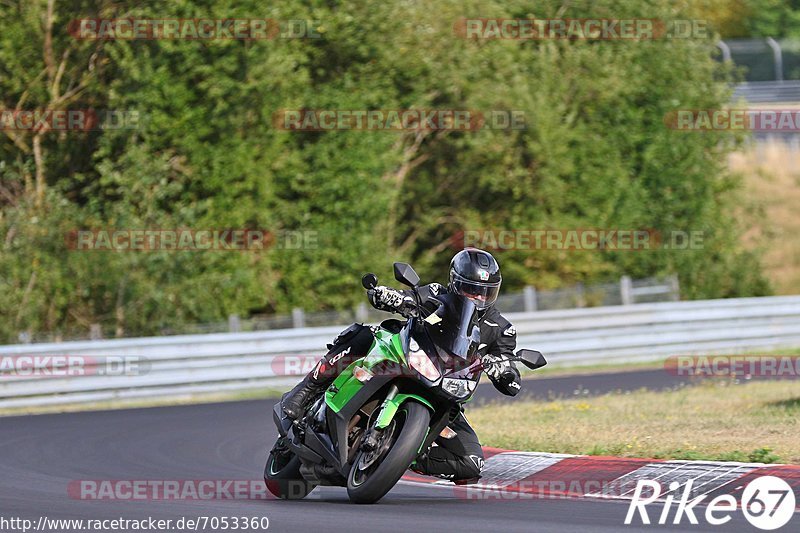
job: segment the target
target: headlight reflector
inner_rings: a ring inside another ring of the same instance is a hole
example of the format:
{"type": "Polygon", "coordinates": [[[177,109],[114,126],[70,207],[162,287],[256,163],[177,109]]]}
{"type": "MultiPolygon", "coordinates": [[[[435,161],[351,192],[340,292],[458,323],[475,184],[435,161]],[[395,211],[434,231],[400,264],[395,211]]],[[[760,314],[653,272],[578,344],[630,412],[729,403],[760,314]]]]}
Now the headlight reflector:
{"type": "Polygon", "coordinates": [[[469,395],[475,388],[476,382],[471,380],[465,379],[444,378],[441,387],[447,392],[457,398],[463,398],[469,395]]]}

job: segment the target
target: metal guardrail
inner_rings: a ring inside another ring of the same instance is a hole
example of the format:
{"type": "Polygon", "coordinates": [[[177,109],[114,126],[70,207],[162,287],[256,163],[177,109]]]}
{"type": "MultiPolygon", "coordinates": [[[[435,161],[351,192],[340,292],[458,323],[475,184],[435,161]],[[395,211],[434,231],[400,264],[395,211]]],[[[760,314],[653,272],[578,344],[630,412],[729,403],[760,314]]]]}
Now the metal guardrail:
{"type": "MultiPolygon", "coordinates": [[[[680,290],[677,277],[673,275],[663,278],[654,277],[634,280],[627,276],[622,276],[617,284],[612,282],[587,285],[581,284],[555,289],[538,289],[528,285],[522,292],[501,294],[497,304],[506,312],[525,312],[556,309],[632,304],[659,301],[676,301],[680,299],[680,290]]],[[[216,333],[233,333],[311,327],[319,327],[354,322],[382,321],[385,314],[372,308],[364,301],[355,308],[337,310],[308,312],[296,307],[291,314],[256,316],[242,319],[237,315],[230,315],[225,322],[180,325],[177,329],[165,328],[158,332],[149,331],[146,335],[192,335],[216,333]]],[[[32,335],[22,331],[18,337],[21,344],[60,342],[103,339],[103,329],[112,334],[116,327],[112,324],[91,324],[88,330],[65,335],[60,332],[40,332],[32,335]]],[[[145,333],[125,335],[117,338],[142,337],[145,333]]]]}
{"type": "Polygon", "coordinates": [[[800,81],[767,81],[763,82],[747,82],[736,85],[732,99],[735,101],[739,99],[743,99],[750,103],[758,104],[761,103],[800,103],[800,81]]]}
{"type": "Polygon", "coordinates": [[[776,39],[767,36],[766,38],[744,39],[730,39],[716,43],[722,53],[720,59],[725,62],[731,61],[738,67],[743,68],[746,80],[750,82],[769,81],[781,81],[787,79],[796,80],[800,78],[800,40],[792,38],[776,39]]]}
{"type": "MultiPolygon", "coordinates": [[[[0,365],[0,408],[57,404],[66,402],[99,401],[120,398],[150,398],[216,391],[236,390],[268,386],[284,387],[296,381],[324,351],[324,347],[343,327],[337,326],[242,333],[231,333],[5,346],[0,346],[0,362],[26,356],[69,355],[100,358],[111,356],[143,358],[142,372],[126,376],[92,375],[92,366],[87,366],[85,375],[74,377],[41,376],[31,377],[11,375],[5,365],[0,365]]],[[[517,328],[518,346],[540,349],[552,364],[575,365],[614,361],[640,361],[657,359],[666,355],[735,352],[800,346],[800,296],[775,297],[655,303],[506,314],[517,328]]]]}

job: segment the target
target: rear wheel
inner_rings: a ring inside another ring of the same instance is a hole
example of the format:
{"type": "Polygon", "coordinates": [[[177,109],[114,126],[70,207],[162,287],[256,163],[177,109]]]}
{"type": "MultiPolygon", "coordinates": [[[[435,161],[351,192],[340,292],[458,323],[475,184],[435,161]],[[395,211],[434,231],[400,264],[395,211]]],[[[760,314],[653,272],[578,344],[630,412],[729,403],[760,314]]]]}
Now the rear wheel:
{"type": "Polygon", "coordinates": [[[384,496],[397,483],[416,457],[427,434],[430,422],[430,411],[420,403],[409,401],[402,405],[389,425],[378,434],[378,445],[371,452],[359,451],[350,470],[347,481],[347,488],[350,499],[356,503],[374,503],[384,496]]]}
{"type": "Polygon", "coordinates": [[[279,498],[289,500],[302,499],[314,489],[315,485],[304,479],[300,473],[301,460],[283,444],[283,436],[276,443],[273,450],[269,453],[265,467],[264,478],[266,486],[270,493],[279,498]]]}

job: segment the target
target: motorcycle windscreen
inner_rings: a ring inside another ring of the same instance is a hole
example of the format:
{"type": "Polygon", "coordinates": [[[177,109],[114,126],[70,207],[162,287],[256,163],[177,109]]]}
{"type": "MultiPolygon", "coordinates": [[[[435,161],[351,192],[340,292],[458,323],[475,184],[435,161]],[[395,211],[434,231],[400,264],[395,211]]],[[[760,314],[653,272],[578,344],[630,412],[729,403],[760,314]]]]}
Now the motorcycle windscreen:
{"type": "Polygon", "coordinates": [[[477,310],[475,304],[470,300],[460,295],[444,294],[436,297],[440,304],[437,311],[424,320],[428,334],[434,343],[449,354],[465,359],[469,358],[475,351],[480,341],[480,331],[477,325],[477,310]]]}

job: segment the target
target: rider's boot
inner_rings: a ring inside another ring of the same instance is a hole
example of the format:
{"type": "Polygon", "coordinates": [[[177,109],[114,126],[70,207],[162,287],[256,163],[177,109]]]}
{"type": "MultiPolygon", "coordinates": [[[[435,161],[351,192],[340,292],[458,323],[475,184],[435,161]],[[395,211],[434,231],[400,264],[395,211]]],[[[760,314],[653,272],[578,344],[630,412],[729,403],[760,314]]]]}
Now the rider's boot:
{"type": "Polygon", "coordinates": [[[288,395],[283,402],[283,412],[290,418],[294,420],[299,419],[303,414],[306,406],[315,398],[327,388],[332,379],[326,379],[316,380],[308,374],[304,379],[301,387],[288,395]]]}
{"type": "Polygon", "coordinates": [[[484,462],[482,457],[475,455],[460,456],[440,446],[434,446],[427,451],[419,455],[409,468],[414,472],[452,481],[456,484],[460,485],[476,483],[481,477],[481,472],[484,462]]]}

